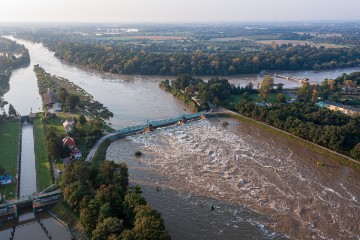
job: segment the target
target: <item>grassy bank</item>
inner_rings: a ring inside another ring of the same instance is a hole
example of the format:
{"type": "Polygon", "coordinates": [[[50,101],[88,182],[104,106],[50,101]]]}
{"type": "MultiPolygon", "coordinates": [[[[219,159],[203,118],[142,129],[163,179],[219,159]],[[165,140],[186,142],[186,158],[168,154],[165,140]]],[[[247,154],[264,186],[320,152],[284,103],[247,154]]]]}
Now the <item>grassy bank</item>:
{"type": "Polygon", "coordinates": [[[301,138],[293,135],[284,131],[267,125],[246,117],[234,114],[228,113],[230,114],[218,114],[219,117],[228,117],[233,118],[246,123],[252,125],[276,135],[289,140],[301,146],[305,147],[309,149],[341,164],[350,167],[359,172],[360,172],[360,162],[352,161],[348,158],[337,153],[331,150],[315,144],[311,142],[301,138]]]}
{"type": "Polygon", "coordinates": [[[106,153],[107,149],[111,143],[111,141],[112,140],[106,139],[99,147],[91,161],[91,162],[94,166],[99,167],[103,162],[106,158],[106,153]]]}
{"type": "Polygon", "coordinates": [[[37,185],[38,191],[42,191],[44,189],[48,187],[52,184],[52,179],[51,168],[49,158],[47,153],[45,135],[44,128],[42,120],[42,113],[38,113],[34,121],[34,133],[35,151],[36,163],[37,181],[37,185]]]}
{"type": "MultiPolygon", "coordinates": [[[[10,120],[8,121],[4,121],[0,123],[0,164],[5,170],[9,174],[15,177],[17,173],[17,162],[19,147],[19,137],[20,127],[19,120],[10,120]]],[[[0,191],[1,195],[6,194],[7,199],[15,197],[16,183],[13,183],[8,185],[2,186],[0,187],[0,191]]]]}

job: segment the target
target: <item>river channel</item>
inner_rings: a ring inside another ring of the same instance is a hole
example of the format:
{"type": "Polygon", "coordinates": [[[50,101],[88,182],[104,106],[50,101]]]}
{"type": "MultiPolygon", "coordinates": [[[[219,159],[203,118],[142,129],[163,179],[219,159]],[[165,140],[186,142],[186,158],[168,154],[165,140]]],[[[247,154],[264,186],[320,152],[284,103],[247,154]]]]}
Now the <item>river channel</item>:
{"type": "MultiPolygon", "coordinates": [[[[284,238],[305,239],[312,238],[359,239],[360,234],[357,219],[359,219],[359,176],[350,169],[329,161],[321,156],[310,151],[249,126],[230,120],[230,126],[223,128],[218,120],[205,120],[200,122],[158,130],[153,133],[133,136],[113,143],[108,150],[107,157],[115,161],[125,161],[130,167],[131,184],[138,184],[142,186],[145,197],[150,204],[162,213],[167,228],[174,239],[275,239],[284,238]],[[139,159],[132,157],[138,148],[145,154],[139,159]],[[318,168],[315,163],[321,159],[328,167],[318,168]]],[[[16,39],[28,49],[31,57],[31,64],[27,68],[15,70],[10,81],[10,91],[3,97],[9,102],[22,114],[28,114],[31,108],[34,113],[41,108],[41,102],[36,85],[36,77],[32,71],[33,65],[38,64],[48,72],[68,79],[83,88],[112,111],[115,117],[109,121],[115,129],[141,123],[151,119],[157,119],[175,116],[189,111],[182,103],[158,87],[162,77],[117,75],[103,74],[65,64],[56,58],[53,53],[40,44],[16,39]]],[[[318,71],[281,72],[285,74],[309,78],[313,82],[321,82],[324,78],[332,79],[344,73],[359,71],[359,68],[318,71]]],[[[234,84],[243,86],[251,80],[255,85],[262,80],[263,74],[250,74],[227,78],[234,84]]],[[[274,80],[284,82],[285,87],[299,86],[300,84],[279,79],[274,80]]]]}
{"type": "Polygon", "coordinates": [[[113,143],[108,149],[107,158],[118,162],[124,160],[129,167],[131,183],[142,185],[145,198],[163,214],[167,228],[174,239],[279,239],[287,237],[294,239],[360,239],[360,230],[358,220],[360,216],[360,175],[353,170],[328,160],[319,154],[260,129],[232,119],[215,118],[161,129],[151,133],[131,136],[113,143]],[[144,155],[138,159],[133,153],[139,149],[144,155]],[[323,161],[326,167],[317,167],[316,161],[323,161]],[[222,122],[226,120],[230,125],[224,128],[222,122]]]}
{"type": "MultiPolygon", "coordinates": [[[[89,93],[94,96],[94,99],[102,103],[114,113],[114,117],[110,121],[114,129],[118,129],[127,126],[142,124],[148,120],[171,117],[190,112],[180,101],[159,88],[159,84],[162,79],[174,77],[154,76],[128,75],[122,75],[104,74],[80,68],[76,66],[65,64],[54,56],[54,52],[50,51],[41,44],[9,37],[8,38],[14,40],[28,48],[31,59],[31,64],[27,68],[14,71],[13,79],[22,72],[27,72],[24,76],[28,81],[23,81],[25,85],[18,86],[12,85],[12,80],[10,83],[10,91],[6,94],[4,98],[15,106],[16,110],[22,108],[25,96],[28,105],[32,105],[33,109],[38,109],[41,105],[39,101],[37,92],[35,75],[32,73],[33,65],[38,64],[51,74],[60,76],[68,79],[83,88],[89,93]],[[31,85],[30,89],[25,83],[31,85]]],[[[330,79],[335,78],[343,73],[350,73],[354,71],[360,71],[360,68],[347,68],[345,69],[336,69],[321,71],[312,71],[280,72],[284,75],[292,75],[303,78],[307,77],[313,82],[321,82],[326,78],[330,79]]],[[[260,82],[264,75],[262,74],[249,74],[237,76],[227,77],[230,82],[240,86],[245,86],[250,80],[255,86],[260,82]]],[[[300,83],[290,82],[283,79],[275,78],[275,81],[284,83],[286,87],[300,86],[300,83]]],[[[26,105],[24,112],[28,113],[30,108],[26,105]]]]}

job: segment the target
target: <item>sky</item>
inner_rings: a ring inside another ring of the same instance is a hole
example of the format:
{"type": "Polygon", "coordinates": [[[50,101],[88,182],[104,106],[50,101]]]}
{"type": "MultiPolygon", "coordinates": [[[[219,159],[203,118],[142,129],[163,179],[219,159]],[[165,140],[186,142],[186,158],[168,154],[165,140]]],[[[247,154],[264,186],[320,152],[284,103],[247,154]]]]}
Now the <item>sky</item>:
{"type": "Polygon", "coordinates": [[[351,20],[360,20],[360,0],[0,0],[0,22],[117,22],[205,22],[209,21],[214,22],[284,21],[307,21],[338,20],[342,21],[351,20]]]}

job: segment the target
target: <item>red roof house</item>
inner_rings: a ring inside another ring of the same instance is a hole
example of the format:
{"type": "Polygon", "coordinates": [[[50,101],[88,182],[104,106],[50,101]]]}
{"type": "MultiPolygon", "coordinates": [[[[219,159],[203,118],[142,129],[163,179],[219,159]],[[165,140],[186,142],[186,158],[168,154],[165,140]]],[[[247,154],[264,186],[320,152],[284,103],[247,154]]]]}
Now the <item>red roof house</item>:
{"type": "Polygon", "coordinates": [[[71,149],[74,149],[75,145],[75,143],[74,139],[68,136],[66,137],[61,141],[63,141],[63,145],[66,146],[71,149]]]}

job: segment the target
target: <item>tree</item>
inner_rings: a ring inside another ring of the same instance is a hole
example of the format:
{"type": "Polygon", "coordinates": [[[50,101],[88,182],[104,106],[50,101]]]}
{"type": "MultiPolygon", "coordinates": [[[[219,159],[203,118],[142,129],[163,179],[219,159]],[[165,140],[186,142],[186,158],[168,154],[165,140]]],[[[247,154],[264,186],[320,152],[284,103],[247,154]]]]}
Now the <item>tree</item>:
{"type": "Polygon", "coordinates": [[[131,226],[129,227],[133,227],[135,214],[134,211],[135,208],[140,205],[146,205],[146,201],[141,195],[142,191],[141,191],[140,187],[136,186],[129,189],[125,196],[123,204],[123,210],[125,217],[126,222],[131,226]]]}
{"type": "Polygon", "coordinates": [[[58,99],[60,99],[60,100],[64,105],[66,101],[66,99],[69,94],[65,88],[61,88],[57,94],[58,99]]]}
{"type": "Polygon", "coordinates": [[[312,93],[310,84],[308,82],[304,82],[300,88],[299,89],[297,93],[298,99],[301,101],[308,102],[310,101],[312,97],[312,93]]]}
{"type": "Polygon", "coordinates": [[[53,159],[57,159],[61,158],[62,153],[63,149],[63,146],[60,139],[56,137],[57,138],[50,138],[48,139],[46,144],[47,150],[49,154],[52,158],[53,159]]]}
{"type": "Polygon", "coordinates": [[[346,90],[346,94],[347,94],[349,89],[354,85],[354,82],[351,80],[346,80],[345,79],[344,84],[346,90]]]}
{"type": "Polygon", "coordinates": [[[264,101],[267,101],[268,96],[270,91],[271,91],[274,80],[273,79],[270,75],[266,75],[262,81],[260,85],[259,91],[260,93],[260,97],[262,97],[264,101]]]}
{"type": "Polygon", "coordinates": [[[355,159],[360,160],[360,143],[359,143],[351,150],[351,154],[355,159]]]}
{"type": "Polygon", "coordinates": [[[96,225],[98,221],[99,210],[100,206],[98,202],[94,199],[91,199],[85,208],[82,208],[80,211],[80,220],[83,227],[88,231],[93,231],[96,227],[96,225]]]}
{"type": "Polygon", "coordinates": [[[17,116],[17,113],[15,109],[12,104],[9,104],[8,115],[11,116],[17,116]]]}
{"type": "Polygon", "coordinates": [[[70,95],[66,96],[66,102],[65,100],[66,110],[73,111],[76,107],[80,100],[79,96],[75,95],[70,95]]]}
{"type": "Polygon", "coordinates": [[[104,219],[104,221],[98,224],[95,230],[93,231],[91,240],[101,240],[116,239],[116,236],[119,236],[124,229],[124,227],[123,220],[121,220],[115,217],[111,217],[104,219]]]}
{"type": "Polygon", "coordinates": [[[84,115],[82,113],[79,118],[79,121],[81,125],[84,125],[86,122],[87,121],[84,115]]]}
{"type": "MultiPolygon", "coordinates": [[[[85,196],[89,194],[89,190],[88,187],[84,181],[79,180],[79,181],[74,182],[66,185],[63,189],[64,200],[66,201],[69,206],[78,212],[80,209],[80,203],[83,199],[85,196]]],[[[64,185],[65,184],[61,185],[64,186],[64,185]]]]}
{"type": "Polygon", "coordinates": [[[276,95],[276,101],[280,103],[286,103],[286,98],[284,94],[280,93],[276,95]]]}
{"type": "Polygon", "coordinates": [[[136,239],[143,240],[150,239],[167,240],[171,238],[167,233],[165,229],[164,222],[161,217],[160,213],[146,205],[140,205],[135,208],[135,224],[133,229],[133,233],[136,239]]]}

